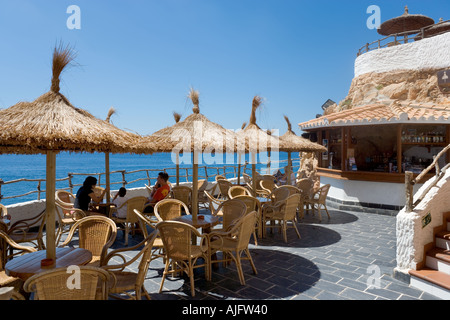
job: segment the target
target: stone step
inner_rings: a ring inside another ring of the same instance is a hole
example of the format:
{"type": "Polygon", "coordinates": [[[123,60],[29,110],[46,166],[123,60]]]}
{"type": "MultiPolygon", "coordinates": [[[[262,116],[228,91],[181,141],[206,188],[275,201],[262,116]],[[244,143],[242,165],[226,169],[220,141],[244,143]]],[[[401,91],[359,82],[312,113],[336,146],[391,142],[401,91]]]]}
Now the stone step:
{"type": "Polygon", "coordinates": [[[440,298],[444,300],[450,300],[450,275],[440,271],[427,268],[420,270],[410,270],[409,273],[411,275],[410,284],[413,287],[433,295],[440,298]]]}
{"type": "Polygon", "coordinates": [[[450,250],[448,250],[440,248],[433,248],[427,252],[426,261],[426,267],[439,271],[443,272],[450,275],[450,250]]]}
{"type": "Polygon", "coordinates": [[[439,232],[435,235],[436,245],[436,247],[441,248],[446,250],[450,250],[450,231],[446,230],[439,232]]]}

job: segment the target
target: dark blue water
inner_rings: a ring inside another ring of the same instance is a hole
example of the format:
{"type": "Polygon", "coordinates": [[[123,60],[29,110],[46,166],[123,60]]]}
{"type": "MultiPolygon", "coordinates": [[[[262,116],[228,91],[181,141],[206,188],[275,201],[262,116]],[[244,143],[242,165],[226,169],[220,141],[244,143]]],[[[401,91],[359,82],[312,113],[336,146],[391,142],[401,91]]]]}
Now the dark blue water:
{"type": "MultiPolygon", "coordinates": [[[[30,179],[44,179],[39,189],[45,190],[46,166],[46,155],[0,155],[0,179],[6,182],[23,178],[30,179]]],[[[176,177],[175,164],[170,153],[157,153],[152,155],[118,154],[110,154],[110,172],[124,170],[128,172],[144,169],[155,169],[148,174],[155,179],[159,171],[165,168],[174,168],[167,171],[170,177],[169,182],[176,183],[176,177]]],[[[61,152],[56,157],[56,179],[68,178],[68,173],[85,173],[94,175],[105,172],[105,155],[101,153],[77,153],[61,152]]],[[[32,194],[18,198],[5,199],[5,197],[14,196],[37,190],[38,182],[20,182],[1,186],[0,194],[4,197],[0,202],[5,205],[38,199],[38,193],[32,194]]],[[[199,177],[204,176],[205,172],[203,166],[208,166],[208,179],[212,181],[217,171],[216,167],[221,167],[219,174],[223,174],[223,166],[237,165],[238,161],[237,155],[207,156],[199,162],[199,177]]],[[[127,188],[138,188],[148,184],[148,180],[129,183],[135,180],[148,177],[144,171],[136,173],[126,174],[127,188]]],[[[288,158],[287,153],[272,154],[272,169],[285,166],[286,162],[277,163],[288,158]]],[[[180,163],[180,169],[188,168],[189,180],[191,182],[192,170],[190,161],[191,157],[188,153],[181,156],[185,163],[180,163]]],[[[261,154],[258,159],[257,170],[262,173],[266,173],[267,154],[261,154]]],[[[111,183],[117,182],[111,185],[112,190],[117,189],[123,185],[116,183],[122,181],[122,173],[112,173],[110,177],[111,183]]],[[[87,175],[73,175],[72,184],[82,184],[87,175]]],[[[55,183],[57,189],[68,188],[70,183],[66,180],[55,183]]],[[[227,178],[234,178],[233,168],[226,168],[227,178]]],[[[100,184],[104,186],[105,178],[103,174],[100,178],[100,184]]],[[[240,162],[250,161],[248,154],[240,162]]],[[[251,174],[251,166],[247,165],[246,172],[251,174]]],[[[297,169],[299,164],[297,159],[293,164],[297,169]]],[[[180,170],[180,175],[186,175],[186,170],[180,170]]],[[[298,152],[291,156],[298,159],[298,152]]],[[[187,179],[183,177],[179,180],[183,183],[187,179]]],[[[45,199],[45,193],[41,193],[41,199],[45,199]]],[[[73,191],[79,190],[77,185],[73,191]]],[[[151,184],[155,182],[153,178],[151,184]]]]}

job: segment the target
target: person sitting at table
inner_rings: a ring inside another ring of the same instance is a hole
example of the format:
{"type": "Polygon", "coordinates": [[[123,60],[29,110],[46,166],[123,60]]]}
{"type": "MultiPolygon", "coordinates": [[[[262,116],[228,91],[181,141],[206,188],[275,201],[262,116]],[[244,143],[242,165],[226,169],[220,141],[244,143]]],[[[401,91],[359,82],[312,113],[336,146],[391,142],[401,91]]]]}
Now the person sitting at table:
{"type": "Polygon", "coordinates": [[[117,210],[116,212],[113,212],[113,216],[118,218],[125,219],[127,215],[127,204],[123,205],[128,199],[126,196],[127,191],[125,187],[121,187],[117,193],[115,195],[112,201],[112,203],[116,206],[117,210]]]}
{"type": "Polygon", "coordinates": [[[280,170],[274,175],[277,181],[277,185],[285,185],[287,184],[287,180],[288,174],[287,176],[288,169],[290,172],[291,181],[291,185],[295,185],[296,181],[296,177],[294,172],[293,171],[291,167],[290,171],[288,166],[285,167],[285,172],[283,175],[280,170]]]}
{"type": "Polygon", "coordinates": [[[75,202],[74,203],[74,207],[82,210],[89,214],[93,212],[89,207],[91,200],[96,203],[100,203],[108,189],[103,190],[102,194],[98,198],[95,193],[94,189],[97,183],[97,179],[92,176],[88,176],[83,183],[83,186],[80,187],[76,194],[75,202]]]}
{"type": "Polygon", "coordinates": [[[149,198],[149,200],[146,204],[146,206],[144,210],[144,213],[153,213],[153,208],[155,204],[159,201],[163,200],[167,196],[170,191],[170,187],[168,183],[169,176],[168,174],[164,172],[160,172],[158,175],[157,180],[149,198]]]}

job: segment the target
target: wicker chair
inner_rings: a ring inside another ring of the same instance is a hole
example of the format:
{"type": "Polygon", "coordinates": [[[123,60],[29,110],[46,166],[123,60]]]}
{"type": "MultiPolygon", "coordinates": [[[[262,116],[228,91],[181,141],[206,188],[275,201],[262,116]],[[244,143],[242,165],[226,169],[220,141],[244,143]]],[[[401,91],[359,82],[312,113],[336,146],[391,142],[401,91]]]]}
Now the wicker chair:
{"type": "Polygon", "coordinates": [[[221,175],[219,175],[219,174],[215,176],[215,181],[218,182],[220,180],[227,180],[225,176],[221,175]]]}
{"type": "Polygon", "coordinates": [[[143,196],[137,196],[129,199],[123,203],[121,207],[126,206],[127,208],[127,213],[126,218],[122,218],[114,217],[113,214],[117,208],[112,207],[110,211],[110,218],[120,226],[117,228],[124,231],[125,245],[128,246],[128,236],[130,231],[134,234],[135,229],[135,225],[139,222],[137,217],[134,212],[134,208],[142,212],[146,203],[149,200],[143,196]]]}
{"type": "Polygon", "coordinates": [[[258,189],[258,193],[260,196],[267,197],[271,194],[273,190],[277,188],[277,186],[275,182],[274,181],[274,177],[269,175],[264,175],[259,181],[259,185],[260,189],[258,189]]]}
{"type": "MultiPolygon", "coordinates": [[[[149,231],[147,227],[149,227],[152,231],[152,232],[156,230],[156,226],[159,221],[155,216],[144,215],[144,214],[136,209],[134,211],[139,220],[139,224],[145,239],[150,235],[149,231]]],[[[153,260],[160,257],[164,257],[164,253],[163,250],[164,246],[161,239],[158,233],[155,239],[154,238],[151,260],[153,260]]]]}
{"type": "Polygon", "coordinates": [[[76,198],[74,194],[68,191],[64,190],[57,190],[55,193],[55,201],[58,202],[63,205],[69,207],[73,207],[76,198]]]}
{"type": "Polygon", "coordinates": [[[6,219],[10,220],[11,218],[10,214],[9,216],[8,214],[6,206],[5,206],[2,204],[0,204],[0,220],[2,219],[6,219]]]}
{"type": "Polygon", "coordinates": [[[238,197],[234,198],[242,201],[246,204],[247,210],[246,209],[246,214],[256,211],[257,215],[256,214],[257,218],[253,235],[255,245],[257,245],[256,229],[257,231],[258,229],[258,234],[260,238],[262,235],[262,209],[261,202],[256,198],[252,196],[247,195],[243,195],[241,196],[236,196],[238,197]]]}
{"type": "Polygon", "coordinates": [[[208,182],[205,178],[204,180],[199,180],[198,183],[198,204],[199,208],[201,206],[205,208],[208,208],[208,199],[205,194],[205,193],[203,192],[207,190],[208,182]]]}
{"type": "Polygon", "coordinates": [[[300,218],[303,218],[304,214],[304,208],[308,199],[310,199],[313,193],[313,188],[314,184],[312,180],[307,178],[306,178],[299,180],[296,185],[296,186],[301,192],[301,197],[299,205],[299,209],[298,213],[300,218]]]}
{"type": "Polygon", "coordinates": [[[262,209],[263,209],[267,206],[274,206],[280,201],[282,201],[288,198],[290,194],[290,191],[286,188],[277,188],[267,197],[268,201],[262,203],[262,209]]]}
{"type": "Polygon", "coordinates": [[[187,186],[174,186],[172,190],[172,198],[175,199],[182,201],[189,210],[190,211],[191,210],[192,198],[192,188],[191,188],[187,186]]]}
{"type": "Polygon", "coordinates": [[[330,219],[330,217],[326,204],[326,199],[330,188],[330,184],[326,184],[319,188],[310,198],[305,200],[305,204],[307,205],[311,205],[314,214],[316,209],[317,209],[319,216],[319,221],[321,221],[322,220],[321,215],[321,210],[322,206],[325,209],[329,219],[330,219]]]}
{"type": "Polygon", "coordinates": [[[208,255],[208,241],[206,235],[202,235],[193,227],[185,223],[174,221],[164,221],[157,224],[157,228],[164,244],[164,249],[166,256],[166,261],[159,292],[162,291],[165,279],[168,274],[176,274],[182,271],[186,273],[190,279],[191,295],[195,297],[194,280],[194,275],[193,270],[201,267],[205,267],[206,279],[210,281],[210,255],[208,255]],[[200,239],[200,245],[193,245],[191,239],[194,236],[200,239]],[[203,258],[203,263],[197,264],[199,258],[203,258]],[[172,265],[171,269],[168,268],[172,265]]]}
{"type": "Polygon", "coordinates": [[[25,299],[22,293],[20,292],[22,289],[24,281],[19,278],[6,275],[4,267],[8,259],[7,254],[8,248],[14,248],[15,250],[19,250],[21,254],[28,252],[33,252],[37,251],[35,248],[27,246],[22,246],[13,241],[8,235],[5,231],[6,227],[7,226],[0,222],[0,287],[14,287],[13,291],[11,294],[11,298],[15,300],[23,300],[25,299]]]}
{"type": "Polygon", "coordinates": [[[180,200],[174,199],[166,199],[158,202],[155,206],[154,214],[158,221],[162,221],[171,220],[182,215],[183,209],[188,216],[190,213],[188,208],[184,202],[180,200]]]}
{"type": "Polygon", "coordinates": [[[82,218],[86,217],[86,213],[83,210],[72,207],[69,207],[58,201],[56,201],[55,204],[57,221],[58,223],[58,227],[56,235],[56,244],[58,245],[61,240],[62,235],[69,232],[72,225],[77,221],[82,218]]]}
{"type": "MultiPolygon", "coordinates": [[[[19,244],[22,243],[33,243],[34,247],[39,250],[45,249],[45,246],[43,238],[43,230],[45,225],[46,217],[46,213],[45,209],[35,216],[30,218],[17,221],[10,226],[7,232],[9,237],[15,242],[19,244]],[[37,231],[35,230],[37,227],[37,231]]],[[[10,255],[13,256],[12,247],[10,255]]]]}
{"type": "Polygon", "coordinates": [[[290,196],[285,200],[279,201],[274,205],[265,207],[262,212],[262,216],[263,236],[265,236],[266,228],[281,228],[283,235],[284,240],[287,244],[287,228],[294,228],[297,234],[298,238],[301,238],[295,222],[297,208],[300,200],[301,194],[295,194],[290,196]],[[267,225],[267,221],[271,223],[270,225],[267,225]],[[280,223],[276,224],[277,220],[280,223]]]}
{"type": "Polygon", "coordinates": [[[217,184],[219,189],[219,193],[218,198],[224,200],[229,199],[228,192],[228,191],[233,185],[230,181],[223,179],[221,179],[217,181],[217,184]]]}
{"type": "MultiPolygon", "coordinates": [[[[218,208],[211,214],[222,218],[222,226],[221,231],[225,231],[247,212],[247,205],[242,201],[238,199],[229,199],[220,204],[218,208]]],[[[215,228],[218,229],[220,230],[220,228],[215,228]]]]}
{"type": "Polygon", "coordinates": [[[58,268],[36,274],[25,281],[24,290],[28,292],[34,292],[34,300],[106,300],[108,296],[108,291],[107,284],[110,280],[110,275],[107,271],[97,267],[85,266],[74,266],[72,270],[65,268],[58,268]]]}
{"type": "Polygon", "coordinates": [[[242,174],[244,181],[245,184],[251,185],[252,181],[252,180],[251,176],[245,173],[242,174]]]}
{"type": "Polygon", "coordinates": [[[226,232],[214,231],[208,234],[209,244],[209,256],[213,257],[210,263],[210,268],[212,263],[220,262],[227,263],[231,261],[235,261],[241,285],[245,285],[245,278],[242,269],[241,260],[244,259],[249,260],[255,275],[257,271],[248,248],[249,241],[254,229],[257,217],[257,213],[254,211],[242,217],[226,232]],[[214,259],[214,253],[219,251],[223,253],[223,259],[214,259]],[[246,256],[245,258],[241,257],[244,252],[246,256]]]}
{"type": "Polygon", "coordinates": [[[110,297],[119,299],[123,299],[123,295],[128,296],[128,299],[137,300],[141,300],[142,294],[143,293],[149,301],[150,297],[144,286],[144,282],[151,261],[152,249],[157,235],[157,231],[154,231],[138,244],[128,248],[119,248],[109,253],[105,259],[106,263],[102,268],[109,271],[113,279],[113,285],[110,286],[109,293],[110,297]],[[137,272],[130,271],[126,271],[126,267],[132,267],[139,259],[139,263],[137,272]],[[116,259],[117,258],[124,263],[118,264],[108,264],[116,259]],[[133,295],[128,291],[134,291],[133,295]]]}
{"type": "MultiPolygon", "coordinates": [[[[101,197],[102,194],[105,190],[105,188],[99,186],[95,186],[93,190],[93,191],[95,195],[95,196],[100,197],[101,197]]],[[[103,200],[107,199],[104,197],[106,197],[106,193],[105,193],[102,200],[103,200]]]]}
{"type": "Polygon", "coordinates": [[[205,190],[204,193],[208,200],[208,203],[209,211],[212,213],[216,210],[218,206],[226,200],[216,198],[209,192],[205,190]]]}
{"type": "Polygon", "coordinates": [[[228,196],[231,200],[232,199],[238,196],[247,195],[251,195],[251,191],[247,188],[243,186],[231,186],[228,191],[228,196]]]}
{"type": "Polygon", "coordinates": [[[69,245],[73,238],[74,234],[78,231],[78,247],[89,250],[92,254],[92,261],[87,265],[97,267],[103,265],[108,250],[113,244],[116,238],[117,232],[117,228],[115,222],[107,217],[99,216],[89,216],[79,220],[72,226],[66,240],[59,246],[63,247],[69,245]]]}

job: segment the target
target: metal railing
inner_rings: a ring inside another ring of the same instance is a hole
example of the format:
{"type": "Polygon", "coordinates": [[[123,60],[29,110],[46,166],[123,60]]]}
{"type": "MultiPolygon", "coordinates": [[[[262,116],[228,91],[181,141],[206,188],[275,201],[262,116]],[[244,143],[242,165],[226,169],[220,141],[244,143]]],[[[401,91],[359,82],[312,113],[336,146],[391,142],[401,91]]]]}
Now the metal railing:
{"type": "MultiPolygon", "coordinates": [[[[24,197],[33,194],[37,194],[37,200],[41,200],[46,191],[42,186],[45,185],[46,179],[29,179],[23,178],[9,181],[4,181],[0,178],[0,202],[4,200],[24,197]],[[27,191],[26,193],[15,195],[7,195],[2,194],[2,186],[15,184],[24,182],[31,183],[37,182],[36,190],[27,191]]],[[[158,169],[142,169],[129,171],[123,170],[110,171],[110,177],[120,174],[120,177],[110,181],[110,186],[116,185],[127,186],[144,180],[148,185],[152,185],[156,180],[158,173],[162,171],[167,173],[170,172],[176,173],[176,167],[158,169]],[[131,175],[139,177],[132,180],[127,180],[131,175]]],[[[217,175],[223,175],[228,178],[237,178],[238,172],[238,165],[226,165],[222,166],[199,166],[198,171],[198,179],[207,179],[215,177],[217,175]]],[[[67,190],[73,193],[74,189],[82,185],[82,183],[73,183],[77,176],[93,176],[97,178],[99,186],[105,186],[106,176],[104,171],[99,173],[68,173],[67,177],[55,180],[57,183],[67,181],[67,187],[58,187],[59,190],[67,190]]],[[[189,178],[193,177],[192,167],[187,168],[179,168],[179,174],[180,182],[190,182],[189,178]]],[[[241,166],[241,173],[251,173],[251,167],[247,162],[241,166]]],[[[282,163],[287,163],[288,160],[280,160],[278,161],[271,161],[270,165],[278,163],[278,168],[283,168],[282,163]]],[[[300,158],[292,159],[293,164],[301,159],[300,158]]],[[[298,169],[299,163],[292,166],[298,169]]],[[[175,177],[175,173],[171,176],[175,177]]]]}
{"type": "Polygon", "coordinates": [[[432,163],[415,178],[413,177],[413,173],[409,171],[405,172],[406,203],[405,208],[406,212],[411,212],[425,197],[428,193],[440,180],[444,175],[446,171],[450,166],[450,163],[446,165],[441,169],[439,165],[438,161],[441,156],[445,155],[448,150],[450,150],[450,144],[440,151],[434,158],[432,163]],[[421,181],[434,167],[435,169],[435,177],[434,181],[429,184],[422,193],[414,202],[413,186],[421,181]]]}
{"type": "MultiPolygon", "coordinates": [[[[394,34],[372,42],[365,45],[358,50],[357,56],[363,54],[372,50],[408,43],[413,41],[417,41],[421,40],[425,38],[426,31],[432,27],[438,25],[436,24],[429,26],[417,30],[394,34]]],[[[448,32],[448,30],[431,35],[434,36],[448,32]]],[[[450,22],[450,20],[446,20],[439,23],[445,23],[450,22]]]]}

